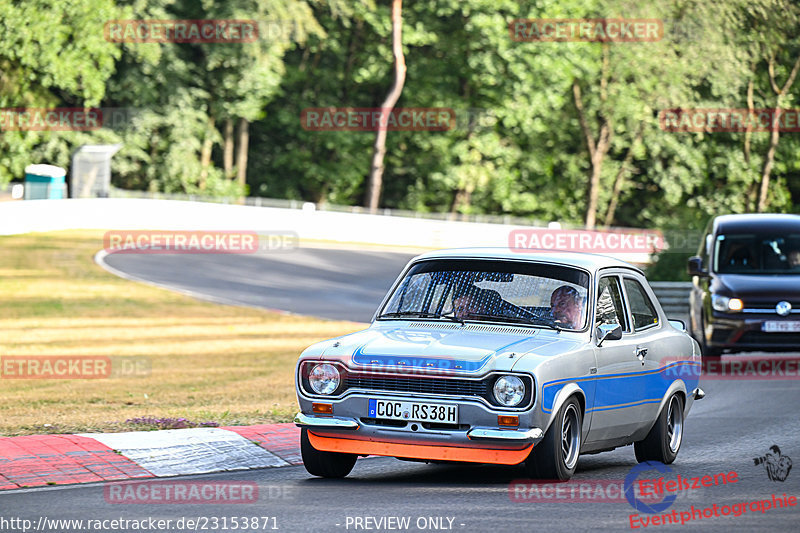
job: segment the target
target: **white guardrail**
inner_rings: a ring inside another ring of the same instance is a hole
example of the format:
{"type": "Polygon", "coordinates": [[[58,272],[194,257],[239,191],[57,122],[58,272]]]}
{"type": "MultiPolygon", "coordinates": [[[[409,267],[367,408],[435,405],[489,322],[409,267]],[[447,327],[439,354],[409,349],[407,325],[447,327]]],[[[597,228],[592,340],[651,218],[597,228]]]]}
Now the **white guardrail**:
{"type": "Polygon", "coordinates": [[[666,314],[670,317],[688,319],[689,311],[689,296],[692,286],[692,282],[651,282],[650,284],[666,314]]]}
{"type": "MultiPolygon", "coordinates": [[[[0,235],[72,229],[141,230],[210,230],[276,232],[294,231],[300,239],[410,247],[420,249],[472,247],[508,247],[510,233],[515,230],[531,230],[532,226],[526,225],[468,222],[318,210],[313,204],[306,203],[299,209],[155,199],[106,198],[97,199],[36,200],[0,202],[0,235]]],[[[649,263],[649,253],[607,253],[639,265],[649,263]]]]}

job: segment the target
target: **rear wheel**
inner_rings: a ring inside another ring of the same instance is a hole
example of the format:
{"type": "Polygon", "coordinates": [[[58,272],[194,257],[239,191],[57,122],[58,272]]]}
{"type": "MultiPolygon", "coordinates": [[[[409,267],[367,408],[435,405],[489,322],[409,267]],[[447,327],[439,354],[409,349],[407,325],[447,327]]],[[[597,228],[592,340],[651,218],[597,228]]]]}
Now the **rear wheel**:
{"type": "Polygon", "coordinates": [[[675,392],[670,398],[660,414],[654,426],[643,440],[634,443],[635,456],[638,462],[656,461],[666,464],[671,464],[677,457],[682,441],[684,414],[683,408],[684,404],[682,397],[675,392]]]}
{"type": "Polygon", "coordinates": [[[582,438],[582,416],[579,401],[574,397],[570,397],[561,407],[542,441],[535,446],[525,465],[527,473],[531,478],[568,481],[575,472],[580,452],[580,446],[582,438]]]}
{"type": "Polygon", "coordinates": [[[315,476],[329,478],[341,478],[347,476],[352,470],[357,459],[357,455],[334,452],[321,451],[314,448],[309,441],[308,432],[307,428],[301,428],[301,453],[303,462],[306,469],[309,473],[315,476]]]}

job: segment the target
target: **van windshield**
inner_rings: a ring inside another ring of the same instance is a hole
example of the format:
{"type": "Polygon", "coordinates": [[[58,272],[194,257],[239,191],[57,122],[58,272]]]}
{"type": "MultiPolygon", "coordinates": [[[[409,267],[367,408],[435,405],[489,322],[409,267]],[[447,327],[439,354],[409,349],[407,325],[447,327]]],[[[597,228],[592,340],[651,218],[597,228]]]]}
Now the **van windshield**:
{"type": "Polygon", "coordinates": [[[800,275],[800,232],[783,234],[730,234],[717,236],[714,258],[714,269],[716,273],[800,275]]]}

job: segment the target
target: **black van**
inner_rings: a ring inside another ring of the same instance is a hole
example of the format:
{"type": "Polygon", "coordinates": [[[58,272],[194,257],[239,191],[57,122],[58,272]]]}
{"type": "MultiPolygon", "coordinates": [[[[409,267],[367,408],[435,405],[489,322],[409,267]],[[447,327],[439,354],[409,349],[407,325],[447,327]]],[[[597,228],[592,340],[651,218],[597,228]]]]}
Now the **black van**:
{"type": "Polygon", "coordinates": [[[694,281],[690,297],[690,334],[701,344],[704,356],[719,357],[723,351],[800,351],[800,215],[773,214],[719,215],[709,223],[696,256],[689,259],[688,270],[694,281]]]}

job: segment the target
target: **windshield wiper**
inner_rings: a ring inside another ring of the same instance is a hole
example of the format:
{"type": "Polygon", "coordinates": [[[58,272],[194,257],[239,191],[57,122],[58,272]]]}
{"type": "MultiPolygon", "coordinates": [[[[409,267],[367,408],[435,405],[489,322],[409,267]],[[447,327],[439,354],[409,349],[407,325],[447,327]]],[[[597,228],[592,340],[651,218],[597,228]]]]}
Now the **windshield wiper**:
{"type": "Polygon", "coordinates": [[[377,317],[378,319],[382,318],[403,317],[436,318],[438,319],[443,318],[461,323],[463,325],[465,324],[463,320],[451,314],[441,314],[425,312],[407,311],[402,311],[398,312],[391,312],[382,314],[377,317]]]}

